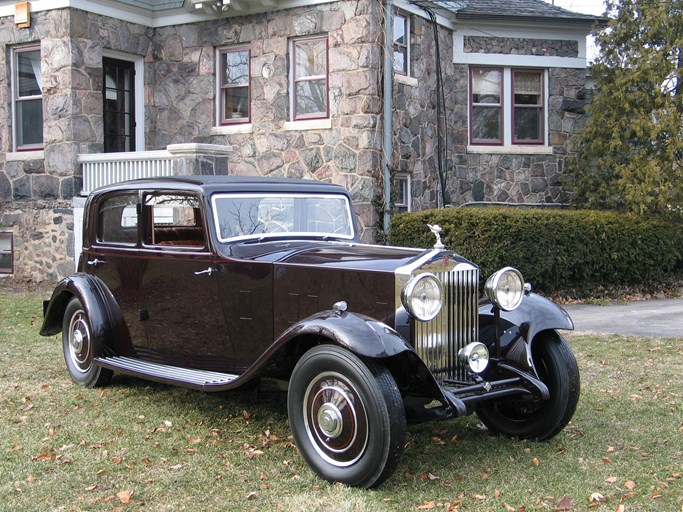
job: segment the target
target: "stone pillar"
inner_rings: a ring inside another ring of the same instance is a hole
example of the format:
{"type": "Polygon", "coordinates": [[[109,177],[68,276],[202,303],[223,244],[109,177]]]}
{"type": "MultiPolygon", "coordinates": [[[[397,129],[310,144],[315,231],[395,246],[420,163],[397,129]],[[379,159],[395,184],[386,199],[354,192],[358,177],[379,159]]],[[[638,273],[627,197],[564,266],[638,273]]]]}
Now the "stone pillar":
{"type": "Polygon", "coordinates": [[[174,144],[167,146],[167,151],[176,157],[173,162],[173,175],[228,175],[228,157],[232,150],[230,146],[223,145],[207,144],[190,143],[186,144],[174,144]]]}

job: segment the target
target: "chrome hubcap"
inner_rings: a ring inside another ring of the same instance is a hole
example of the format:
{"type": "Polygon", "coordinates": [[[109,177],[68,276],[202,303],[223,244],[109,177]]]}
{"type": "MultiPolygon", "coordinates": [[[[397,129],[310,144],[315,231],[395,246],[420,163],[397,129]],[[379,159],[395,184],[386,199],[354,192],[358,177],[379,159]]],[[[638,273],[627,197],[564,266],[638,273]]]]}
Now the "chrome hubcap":
{"type": "Polygon", "coordinates": [[[313,379],[306,390],[303,402],[304,421],[309,439],[317,452],[327,462],[338,467],[350,466],[362,456],[367,446],[368,438],[368,420],[366,411],[359,394],[353,384],[342,375],[332,372],[324,372],[313,379]]]}
{"type": "Polygon", "coordinates": [[[334,404],[327,403],[322,406],[318,412],[318,423],[321,430],[324,435],[329,438],[337,438],[341,433],[344,427],[342,414],[334,404]]]}
{"type": "Polygon", "coordinates": [[[73,315],[70,322],[68,344],[69,352],[69,356],[76,370],[80,372],[84,373],[90,368],[91,350],[90,335],[89,326],[83,310],[78,310],[73,315]]]}

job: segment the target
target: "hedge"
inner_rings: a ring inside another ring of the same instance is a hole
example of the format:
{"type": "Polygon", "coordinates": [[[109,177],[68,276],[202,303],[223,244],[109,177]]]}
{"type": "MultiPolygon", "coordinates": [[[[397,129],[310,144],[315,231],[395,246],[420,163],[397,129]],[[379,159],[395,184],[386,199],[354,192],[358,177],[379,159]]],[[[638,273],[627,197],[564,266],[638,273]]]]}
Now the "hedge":
{"type": "Polygon", "coordinates": [[[488,207],[484,208],[453,208],[401,214],[393,217],[390,226],[389,243],[393,245],[428,248],[434,246],[435,238],[426,224],[437,224],[442,227],[441,238],[446,246],[479,265],[483,279],[499,268],[507,266],[518,268],[535,289],[549,294],[562,289],[581,289],[603,285],[636,286],[666,280],[683,267],[683,223],[679,217],[638,217],[613,212],[582,210],[561,210],[488,207]]]}

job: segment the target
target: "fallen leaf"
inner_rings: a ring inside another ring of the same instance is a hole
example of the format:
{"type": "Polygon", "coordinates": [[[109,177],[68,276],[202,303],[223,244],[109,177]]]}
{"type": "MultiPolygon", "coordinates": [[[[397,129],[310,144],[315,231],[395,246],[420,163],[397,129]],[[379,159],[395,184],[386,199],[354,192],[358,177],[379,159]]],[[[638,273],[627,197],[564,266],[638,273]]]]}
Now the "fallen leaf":
{"type": "Polygon", "coordinates": [[[169,467],[168,469],[171,471],[178,471],[184,468],[184,464],[180,463],[169,467]]]}
{"type": "Polygon", "coordinates": [[[612,462],[610,458],[608,457],[602,457],[602,461],[605,463],[610,463],[612,462]]]}
{"type": "Polygon", "coordinates": [[[116,496],[122,504],[127,505],[125,504],[130,504],[130,499],[134,492],[133,490],[125,490],[116,494],[116,496]]]}
{"type": "Polygon", "coordinates": [[[440,445],[444,445],[446,444],[444,440],[438,437],[432,437],[432,440],[435,444],[440,445]]]}
{"type": "Polygon", "coordinates": [[[605,500],[604,496],[600,493],[596,492],[591,494],[590,499],[591,502],[604,502],[605,500]]]}
{"type": "Polygon", "coordinates": [[[540,463],[537,457],[534,457],[532,460],[532,464],[534,467],[538,467],[540,463]]]}
{"type": "Polygon", "coordinates": [[[604,480],[606,483],[615,483],[617,481],[617,477],[613,476],[609,477],[604,480]]]}
{"type": "Polygon", "coordinates": [[[631,490],[635,489],[636,485],[633,481],[630,480],[625,483],[625,487],[630,490],[631,490]]]}
{"type": "Polygon", "coordinates": [[[563,511],[569,511],[574,510],[574,505],[573,501],[570,497],[565,495],[558,502],[555,507],[556,510],[563,511]]]}
{"type": "Polygon", "coordinates": [[[430,501],[428,502],[424,502],[423,505],[417,507],[418,510],[428,510],[433,509],[436,507],[436,503],[434,501],[430,501]]]}
{"type": "Polygon", "coordinates": [[[257,493],[255,492],[251,492],[246,496],[246,500],[253,500],[257,498],[257,493]]]}

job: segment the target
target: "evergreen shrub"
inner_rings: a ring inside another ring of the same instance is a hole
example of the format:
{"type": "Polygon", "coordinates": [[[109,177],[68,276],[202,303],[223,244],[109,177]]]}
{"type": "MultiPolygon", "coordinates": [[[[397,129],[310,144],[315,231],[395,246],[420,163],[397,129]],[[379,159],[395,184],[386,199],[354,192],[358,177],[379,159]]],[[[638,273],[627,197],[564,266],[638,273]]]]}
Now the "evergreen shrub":
{"type": "Polygon", "coordinates": [[[603,285],[634,286],[663,281],[683,267],[683,223],[679,217],[644,217],[614,212],[583,210],[530,209],[504,207],[487,207],[483,208],[453,208],[401,214],[392,218],[388,240],[391,245],[428,248],[434,246],[435,238],[426,224],[437,224],[442,227],[441,238],[446,247],[473,261],[480,267],[482,280],[501,267],[511,266],[520,270],[525,278],[537,291],[552,293],[562,289],[584,289],[603,285]]]}

